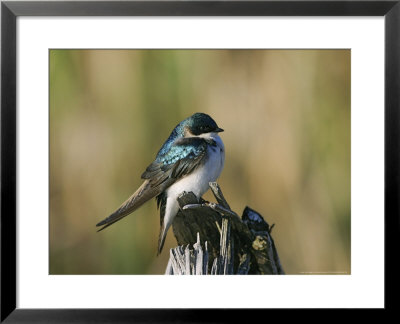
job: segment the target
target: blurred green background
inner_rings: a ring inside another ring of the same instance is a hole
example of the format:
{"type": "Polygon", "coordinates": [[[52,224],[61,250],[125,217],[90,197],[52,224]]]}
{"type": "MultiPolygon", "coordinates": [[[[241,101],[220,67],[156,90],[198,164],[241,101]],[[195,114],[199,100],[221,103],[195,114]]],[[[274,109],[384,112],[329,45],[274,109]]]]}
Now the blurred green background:
{"type": "MultiPolygon", "coordinates": [[[[107,216],[132,194],[142,182],[140,176],[177,123],[195,112],[209,113],[225,131],[222,135],[226,149],[225,167],[218,182],[233,210],[241,214],[246,204],[261,213],[270,224],[275,223],[273,235],[285,271],[289,274],[350,272],[350,50],[50,50],[50,274],[163,274],[166,266],[170,248],[177,245],[170,229],[162,255],[156,256],[159,227],[159,213],[153,199],[133,214],[100,233],[96,232],[95,224],[107,216]]],[[[215,201],[209,191],[203,198],[215,201]]]]}

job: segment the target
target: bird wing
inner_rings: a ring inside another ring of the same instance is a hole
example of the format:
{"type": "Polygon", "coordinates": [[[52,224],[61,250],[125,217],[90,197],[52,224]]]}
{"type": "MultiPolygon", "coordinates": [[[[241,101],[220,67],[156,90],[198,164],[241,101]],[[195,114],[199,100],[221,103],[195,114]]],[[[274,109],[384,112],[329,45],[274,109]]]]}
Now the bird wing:
{"type": "Polygon", "coordinates": [[[151,198],[156,197],[170,186],[176,181],[185,176],[193,171],[206,160],[207,152],[207,141],[202,138],[193,137],[189,138],[181,138],[176,141],[169,151],[164,154],[157,156],[156,160],[148,166],[142,176],[145,181],[132,196],[127,199],[116,211],[95,226],[104,226],[97,231],[100,231],[113,224],[134,211],[151,198]]]}
{"type": "Polygon", "coordinates": [[[207,142],[205,139],[196,137],[190,137],[188,138],[181,138],[177,140],[167,153],[164,154],[157,157],[155,161],[147,167],[146,171],[142,175],[142,179],[151,179],[155,185],[161,184],[169,179],[174,179],[174,182],[179,179],[190,173],[200,165],[204,161],[207,154],[207,142]]]}

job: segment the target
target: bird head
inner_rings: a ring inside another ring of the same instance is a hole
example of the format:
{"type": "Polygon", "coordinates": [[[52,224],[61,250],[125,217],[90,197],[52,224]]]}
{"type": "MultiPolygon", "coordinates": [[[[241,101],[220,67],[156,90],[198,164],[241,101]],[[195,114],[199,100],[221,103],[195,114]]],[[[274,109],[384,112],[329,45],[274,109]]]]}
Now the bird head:
{"type": "Polygon", "coordinates": [[[198,136],[203,134],[223,132],[224,130],[218,127],[217,123],[208,115],[204,113],[195,113],[183,122],[185,128],[185,132],[189,132],[191,136],[192,135],[198,136]]]}

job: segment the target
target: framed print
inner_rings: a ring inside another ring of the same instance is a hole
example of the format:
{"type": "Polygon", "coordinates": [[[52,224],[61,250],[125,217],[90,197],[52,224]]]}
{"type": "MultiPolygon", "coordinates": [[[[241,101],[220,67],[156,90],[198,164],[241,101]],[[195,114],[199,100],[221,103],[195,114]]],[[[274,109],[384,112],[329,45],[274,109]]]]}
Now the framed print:
{"type": "Polygon", "coordinates": [[[399,98],[400,10],[399,1],[126,1],[122,2],[2,1],[1,188],[1,320],[7,322],[51,322],[210,321],[202,310],[213,308],[213,321],[224,321],[239,308],[260,312],[273,308],[391,308],[393,302],[389,297],[395,278],[391,261],[398,229],[399,98]],[[242,274],[238,276],[164,276],[164,274],[242,274]],[[213,228],[217,240],[203,231],[202,226],[213,228]],[[252,296],[252,303],[236,296],[252,296]],[[194,194],[193,202],[181,192],[194,194]]]}

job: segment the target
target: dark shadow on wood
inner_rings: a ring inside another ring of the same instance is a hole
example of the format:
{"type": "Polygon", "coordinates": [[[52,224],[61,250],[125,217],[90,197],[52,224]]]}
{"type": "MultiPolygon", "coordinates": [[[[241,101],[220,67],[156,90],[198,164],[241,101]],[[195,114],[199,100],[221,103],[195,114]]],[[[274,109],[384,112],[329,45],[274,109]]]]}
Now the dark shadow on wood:
{"type": "Polygon", "coordinates": [[[174,220],[173,225],[173,231],[178,243],[178,247],[170,250],[170,258],[165,274],[284,274],[271,232],[272,228],[259,213],[248,207],[245,208],[241,217],[231,210],[217,183],[210,183],[210,187],[218,203],[208,202],[202,199],[198,200],[194,194],[184,192],[178,199],[180,210],[174,220]]]}

